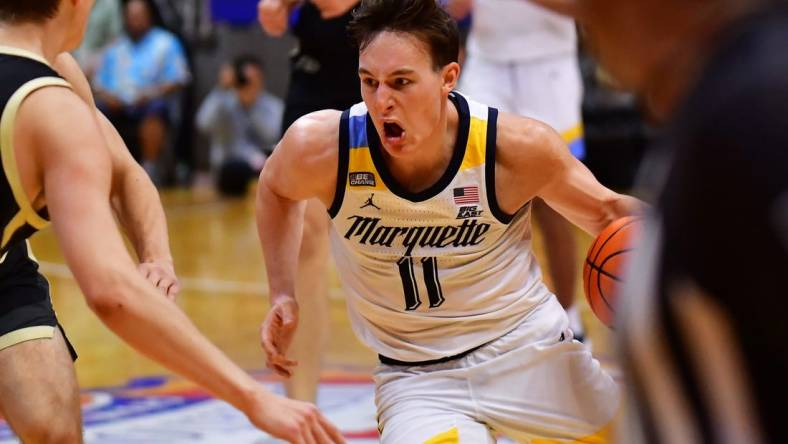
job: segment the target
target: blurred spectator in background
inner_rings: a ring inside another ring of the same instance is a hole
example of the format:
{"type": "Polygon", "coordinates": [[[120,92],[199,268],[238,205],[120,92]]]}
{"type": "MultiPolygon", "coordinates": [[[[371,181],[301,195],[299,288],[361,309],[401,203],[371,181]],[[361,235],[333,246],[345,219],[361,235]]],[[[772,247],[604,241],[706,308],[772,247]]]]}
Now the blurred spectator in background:
{"type": "MultiPolygon", "coordinates": [[[[301,3],[290,0],[261,0],[258,6],[259,19],[265,31],[271,36],[282,36],[289,28],[299,42],[291,61],[291,74],[282,126],[283,132],[297,119],[308,113],[325,109],[344,110],[361,101],[358,73],[358,50],[352,42],[346,29],[358,0],[314,0],[301,3]]],[[[304,223],[304,230],[299,258],[298,275],[302,277],[296,285],[296,299],[308,298],[308,302],[301,305],[299,324],[307,328],[299,328],[290,349],[293,358],[300,363],[285,385],[289,397],[300,400],[315,401],[322,355],[328,336],[328,294],[327,275],[328,253],[328,218],[325,209],[318,200],[308,201],[304,223]]]]}
{"type": "Polygon", "coordinates": [[[100,63],[105,50],[122,34],[123,28],[122,13],[120,0],[97,0],[91,12],[87,29],[81,47],[75,51],[74,55],[88,78],[92,78],[100,63]]]}
{"type": "Polygon", "coordinates": [[[124,33],[119,40],[108,48],[96,74],[95,83],[98,104],[124,137],[136,157],[141,157],[143,166],[153,179],[157,179],[155,168],[156,162],[166,142],[166,130],[171,121],[173,109],[178,106],[178,92],[189,83],[191,77],[183,47],[173,34],[154,25],[152,5],[144,0],[128,0],[124,8],[124,33]]]}
{"type": "Polygon", "coordinates": [[[203,102],[197,114],[197,125],[199,130],[211,138],[210,158],[211,168],[217,175],[219,190],[222,194],[236,196],[244,194],[248,184],[262,169],[267,154],[271,152],[279,137],[284,105],[280,99],[265,90],[263,65],[260,60],[252,56],[240,56],[230,65],[225,65],[219,75],[219,83],[203,102]]]}

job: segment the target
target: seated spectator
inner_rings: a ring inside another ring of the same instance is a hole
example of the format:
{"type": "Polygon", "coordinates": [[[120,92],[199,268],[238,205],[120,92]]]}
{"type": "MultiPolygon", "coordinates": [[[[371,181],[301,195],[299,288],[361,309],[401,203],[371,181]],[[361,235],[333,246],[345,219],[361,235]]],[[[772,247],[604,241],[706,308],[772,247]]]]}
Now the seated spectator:
{"type": "Polygon", "coordinates": [[[224,66],[220,72],[218,85],[203,102],[197,114],[197,126],[205,134],[211,136],[211,166],[213,171],[218,172],[218,188],[221,193],[231,195],[243,195],[249,182],[262,168],[267,155],[278,141],[284,105],[280,99],[265,91],[263,66],[259,60],[251,56],[238,57],[231,65],[224,66]]]}
{"type": "Polygon", "coordinates": [[[88,78],[93,77],[105,51],[123,32],[122,12],[120,0],[98,0],[92,9],[86,32],[81,45],[73,54],[88,78]]]}
{"type": "Polygon", "coordinates": [[[129,0],[124,7],[124,35],[107,49],[94,80],[98,105],[123,135],[136,157],[141,155],[143,167],[156,180],[155,166],[160,153],[166,142],[167,127],[172,123],[173,113],[178,102],[178,93],[191,79],[183,47],[172,33],[153,25],[151,4],[145,0],[129,0]]]}

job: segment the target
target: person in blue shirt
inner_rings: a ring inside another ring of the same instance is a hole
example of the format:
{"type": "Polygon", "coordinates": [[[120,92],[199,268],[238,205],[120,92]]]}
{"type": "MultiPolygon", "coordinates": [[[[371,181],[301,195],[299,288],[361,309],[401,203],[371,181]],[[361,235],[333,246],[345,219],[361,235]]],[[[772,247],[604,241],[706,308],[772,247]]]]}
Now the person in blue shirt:
{"type": "Polygon", "coordinates": [[[146,0],[129,0],[124,9],[124,34],[107,51],[97,71],[94,81],[99,106],[129,140],[129,146],[137,139],[144,167],[150,175],[166,140],[166,132],[178,91],[190,82],[191,76],[184,50],[175,35],[154,25],[151,6],[146,0]]]}

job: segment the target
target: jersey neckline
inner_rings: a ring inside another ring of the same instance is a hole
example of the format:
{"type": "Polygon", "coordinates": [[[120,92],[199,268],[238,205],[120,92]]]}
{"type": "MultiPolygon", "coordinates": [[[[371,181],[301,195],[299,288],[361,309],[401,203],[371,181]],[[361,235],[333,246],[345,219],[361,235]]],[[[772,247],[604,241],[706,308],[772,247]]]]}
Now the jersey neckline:
{"type": "Polygon", "coordinates": [[[23,49],[4,45],[0,45],[0,55],[7,55],[25,58],[33,60],[41,63],[47,66],[51,66],[49,62],[42,56],[28,50],[23,49]]]}
{"type": "Polygon", "coordinates": [[[399,197],[412,202],[423,202],[440,194],[451,182],[459,170],[465,155],[470,127],[470,113],[467,101],[458,93],[452,92],[449,96],[451,103],[456,107],[458,114],[458,124],[457,135],[452,157],[445,171],[438,181],[421,192],[412,192],[403,187],[393,176],[390,172],[383,157],[379,136],[369,114],[366,115],[366,132],[371,156],[376,169],[387,188],[393,193],[399,197]]]}

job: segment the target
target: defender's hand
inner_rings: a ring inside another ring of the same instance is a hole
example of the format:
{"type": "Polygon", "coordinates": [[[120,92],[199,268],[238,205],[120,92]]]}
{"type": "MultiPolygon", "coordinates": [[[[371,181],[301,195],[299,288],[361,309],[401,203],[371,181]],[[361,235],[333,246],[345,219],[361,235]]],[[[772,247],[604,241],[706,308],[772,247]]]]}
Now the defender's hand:
{"type": "Polygon", "coordinates": [[[180,285],[174,270],[174,267],[171,261],[163,260],[151,260],[139,264],[138,269],[141,274],[158,289],[170,300],[175,301],[180,290],[180,285]]]}
{"type": "Polygon", "coordinates": [[[298,363],[285,357],[293,338],[298,324],[298,305],[294,297],[284,297],[277,300],[273,305],[261,327],[261,344],[267,358],[267,367],[283,377],[289,378],[292,374],[292,370],[298,363]]]}
{"type": "Polygon", "coordinates": [[[247,415],[251,422],[257,427],[276,437],[295,444],[341,444],[345,442],[339,430],[326,419],[313,404],[292,400],[274,395],[269,392],[265,392],[260,395],[247,415]]]}

